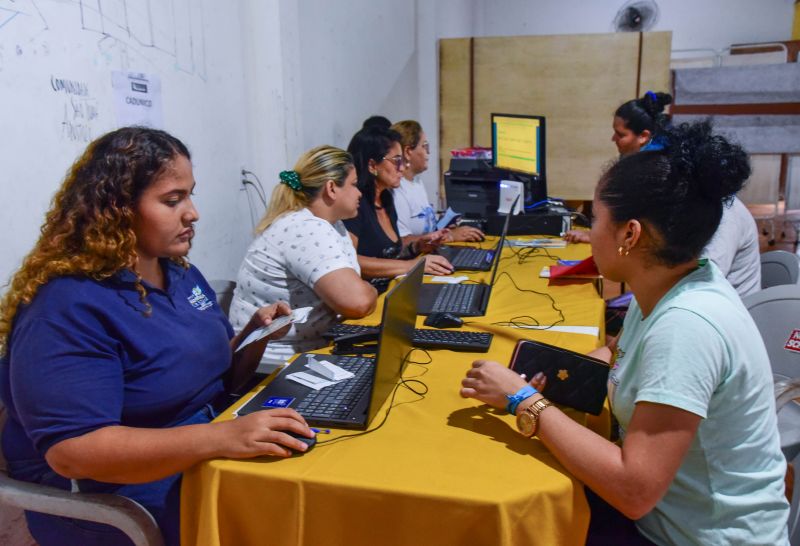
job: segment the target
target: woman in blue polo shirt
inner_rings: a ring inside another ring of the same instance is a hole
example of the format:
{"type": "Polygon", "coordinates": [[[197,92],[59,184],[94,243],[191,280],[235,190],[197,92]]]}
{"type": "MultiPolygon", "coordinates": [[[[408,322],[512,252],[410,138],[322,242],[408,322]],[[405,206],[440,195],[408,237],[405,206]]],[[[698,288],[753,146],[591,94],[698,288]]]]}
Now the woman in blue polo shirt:
{"type": "MultiPolygon", "coordinates": [[[[0,392],[9,417],[1,442],[12,478],[66,489],[120,494],[137,501],[154,515],[168,544],[178,544],[180,473],[201,460],[216,457],[246,458],[267,455],[286,457],[306,445],[280,430],[313,436],[303,418],[289,409],[259,412],[231,421],[209,425],[215,406],[223,406],[227,392],[241,385],[255,369],[266,344],[266,339],[234,354],[232,348],[251,331],[290,311],[284,303],[258,309],[242,332],[234,337],[229,323],[216,304],[215,295],[199,271],[186,261],[198,215],[190,197],[195,187],[188,149],[178,140],[163,131],[144,128],[123,128],[96,139],[75,163],[53,201],[39,239],[14,276],[0,306],[0,392]]],[[[39,544],[130,544],[128,537],[108,526],[27,512],[29,529],[39,544]]]]}

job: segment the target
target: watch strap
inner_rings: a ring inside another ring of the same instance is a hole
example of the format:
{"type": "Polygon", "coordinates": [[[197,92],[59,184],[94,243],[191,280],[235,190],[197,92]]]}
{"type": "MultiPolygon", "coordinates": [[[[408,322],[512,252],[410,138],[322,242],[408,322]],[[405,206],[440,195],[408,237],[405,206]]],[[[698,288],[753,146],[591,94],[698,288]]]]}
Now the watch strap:
{"type": "Polygon", "coordinates": [[[523,410],[529,414],[534,424],[532,436],[534,436],[538,433],[540,413],[553,404],[550,401],[544,398],[540,398],[523,410]]]}

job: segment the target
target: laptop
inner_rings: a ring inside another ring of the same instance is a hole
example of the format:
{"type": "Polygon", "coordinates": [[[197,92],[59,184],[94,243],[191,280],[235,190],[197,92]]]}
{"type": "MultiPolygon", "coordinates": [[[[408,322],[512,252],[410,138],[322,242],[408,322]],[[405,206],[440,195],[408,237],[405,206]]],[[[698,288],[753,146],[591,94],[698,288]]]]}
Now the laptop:
{"type": "Polygon", "coordinates": [[[334,428],[366,429],[395,387],[404,370],[407,356],[412,349],[411,336],[416,320],[415,302],[418,298],[424,270],[424,259],[420,261],[386,296],[383,311],[376,358],[357,356],[325,355],[304,353],[300,355],[263,389],[237,412],[239,416],[265,409],[290,407],[298,411],[310,425],[334,428]],[[291,374],[298,372],[315,373],[305,366],[310,358],[318,362],[327,361],[353,373],[353,377],[332,385],[316,390],[287,378],[291,374]]]}
{"type": "Polygon", "coordinates": [[[443,246],[437,250],[437,254],[443,256],[453,265],[455,270],[489,271],[493,264],[495,257],[500,255],[502,249],[499,245],[493,249],[482,249],[470,247],[448,246],[443,246]]]}
{"type": "MultiPolygon", "coordinates": [[[[491,279],[488,285],[483,283],[475,284],[425,284],[421,286],[417,309],[418,314],[427,315],[437,312],[446,312],[461,316],[484,316],[486,311],[494,282],[496,277],[511,214],[507,213],[499,242],[496,248],[493,263],[491,279]]],[[[509,210],[513,211],[519,196],[509,210]]]]}

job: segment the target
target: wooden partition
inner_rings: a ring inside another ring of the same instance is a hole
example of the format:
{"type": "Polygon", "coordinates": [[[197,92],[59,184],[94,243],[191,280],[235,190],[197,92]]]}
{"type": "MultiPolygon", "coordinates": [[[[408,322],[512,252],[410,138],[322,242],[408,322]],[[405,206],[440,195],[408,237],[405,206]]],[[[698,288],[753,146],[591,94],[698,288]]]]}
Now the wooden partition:
{"type": "Polygon", "coordinates": [[[549,195],[572,200],[588,200],[604,164],[618,154],[611,140],[613,111],[624,101],[640,96],[648,90],[669,90],[670,32],[440,39],[440,172],[445,172],[449,163],[451,149],[467,146],[491,146],[490,116],[491,112],[542,115],[546,117],[547,182],[549,195]]]}

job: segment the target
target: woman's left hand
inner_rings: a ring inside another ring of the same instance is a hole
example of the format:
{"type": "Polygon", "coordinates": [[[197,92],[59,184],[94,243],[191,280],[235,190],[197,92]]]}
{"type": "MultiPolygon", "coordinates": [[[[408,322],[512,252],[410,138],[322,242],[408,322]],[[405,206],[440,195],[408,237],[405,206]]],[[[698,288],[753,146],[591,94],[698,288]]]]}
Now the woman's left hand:
{"type": "Polygon", "coordinates": [[[460,393],[462,397],[475,398],[483,402],[500,409],[504,409],[508,402],[506,395],[513,394],[528,383],[525,378],[507,367],[494,361],[476,360],[462,381],[462,386],[460,393]]]}
{"type": "MultiPolygon", "coordinates": [[[[262,307],[255,312],[251,318],[245,330],[248,334],[257,329],[270,324],[277,317],[291,314],[291,309],[287,303],[281,301],[274,304],[262,307]]],[[[271,340],[278,339],[286,335],[291,327],[291,322],[280,329],[270,334],[266,339],[271,340]]]]}

